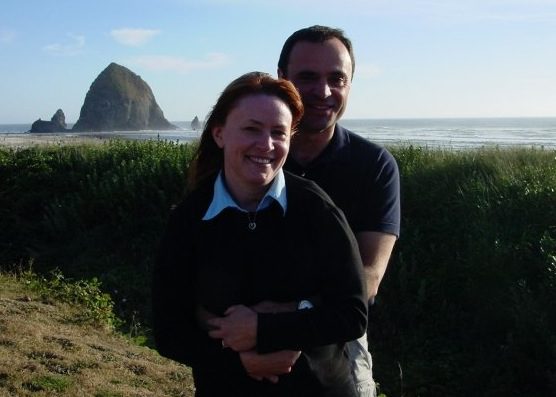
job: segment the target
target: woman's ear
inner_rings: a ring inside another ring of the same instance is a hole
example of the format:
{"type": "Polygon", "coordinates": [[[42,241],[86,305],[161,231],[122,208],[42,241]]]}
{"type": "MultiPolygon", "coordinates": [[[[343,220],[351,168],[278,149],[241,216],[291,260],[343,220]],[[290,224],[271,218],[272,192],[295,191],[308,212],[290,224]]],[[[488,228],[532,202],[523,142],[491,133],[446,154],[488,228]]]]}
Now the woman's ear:
{"type": "Polygon", "coordinates": [[[223,132],[223,127],[221,126],[216,126],[212,128],[212,135],[214,140],[218,147],[222,149],[224,147],[223,132]]]}

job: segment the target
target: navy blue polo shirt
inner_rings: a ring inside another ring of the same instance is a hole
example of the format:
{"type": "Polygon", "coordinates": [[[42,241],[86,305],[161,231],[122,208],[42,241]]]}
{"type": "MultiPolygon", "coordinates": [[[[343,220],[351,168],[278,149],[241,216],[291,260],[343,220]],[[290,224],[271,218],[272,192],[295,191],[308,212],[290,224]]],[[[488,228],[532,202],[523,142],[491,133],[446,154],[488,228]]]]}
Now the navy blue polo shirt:
{"type": "Polygon", "coordinates": [[[306,166],[302,166],[297,163],[289,156],[285,165],[285,169],[293,173],[315,181],[332,199],[335,203],[344,213],[354,233],[365,231],[373,231],[393,234],[399,237],[400,227],[400,190],[398,166],[393,156],[384,148],[336,124],[332,140],[321,154],[306,166]]]}

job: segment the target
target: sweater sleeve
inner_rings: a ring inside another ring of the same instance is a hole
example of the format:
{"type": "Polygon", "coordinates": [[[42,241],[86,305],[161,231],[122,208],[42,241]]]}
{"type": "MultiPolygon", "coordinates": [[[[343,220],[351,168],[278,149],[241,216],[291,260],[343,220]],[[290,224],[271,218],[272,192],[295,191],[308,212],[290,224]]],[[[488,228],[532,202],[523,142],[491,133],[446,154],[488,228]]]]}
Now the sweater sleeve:
{"type": "Polygon", "coordinates": [[[315,264],[315,276],[320,278],[320,304],[312,309],[286,313],[258,313],[257,350],[261,353],[285,349],[303,350],[311,347],[343,342],[356,339],[364,334],[367,326],[367,310],[365,285],[362,265],[356,241],[342,212],[329,201],[324,201],[324,205],[317,209],[313,208],[314,215],[310,221],[311,225],[310,232],[305,235],[308,240],[309,249],[317,250],[317,260],[315,264]]]}
{"type": "Polygon", "coordinates": [[[183,207],[179,207],[171,212],[167,227],[160,243],[152,279],[152,296],[153,330],[156,348],[161,355],[191,366],[196,359],[197,353],[196,343],[198,330],[195,319],[194,290],[192,265],[193,251],[192,224],[188,221],[183,207]]]}

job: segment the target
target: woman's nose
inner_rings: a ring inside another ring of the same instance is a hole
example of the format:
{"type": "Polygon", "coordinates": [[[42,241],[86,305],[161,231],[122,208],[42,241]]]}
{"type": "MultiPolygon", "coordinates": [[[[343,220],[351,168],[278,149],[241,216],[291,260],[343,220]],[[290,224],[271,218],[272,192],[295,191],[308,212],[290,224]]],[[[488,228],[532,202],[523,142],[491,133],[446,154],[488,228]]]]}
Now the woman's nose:
{"type": "Polygon", "coordinates": [[[274,149],[274,144],[272,136],[270,132],[271,131],[265,131],[265,132],[259,135],[257,142],[257,147],[263,150],[270,151],[274,149]]]}

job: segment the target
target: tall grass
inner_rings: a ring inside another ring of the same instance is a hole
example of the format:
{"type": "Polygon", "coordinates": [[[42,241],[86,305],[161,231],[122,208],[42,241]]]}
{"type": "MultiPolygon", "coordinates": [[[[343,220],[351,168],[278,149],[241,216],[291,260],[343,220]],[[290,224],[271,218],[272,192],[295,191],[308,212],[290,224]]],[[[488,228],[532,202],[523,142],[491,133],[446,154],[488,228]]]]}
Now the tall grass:
{"type": "Polygon", "coordinates": [[[116,302],[118,315],[124,318],[147,318],[150,289],[149,280],[156,245],[171,205],[179,201],[184,192],[185,172],[193,151],[191,145],[181,145],[163,141],[139,142],[115,140],[100,146],[59,146],[35,147],[19,151],[0,149],[0,264],[22,265],[32,258],[35,271],[47,272],[57,266],[67,277],[97,276],[116,302]]]}
{"type": "MultiPolygon", "coordinates": [[[[402,233],[375,305],[371,310],[369,336],[375,364],[375,376],[387,396],[547,396],[556,394],[556,312],[552,309],[556,296],[556,151],[536,149],[497,150],[491,149],[455,152],[405,147],[391,150],[399,163],[402,180],[402,233]]],[[[17,265],[33,259],[35,271],[46,272],[57,266],[68,277],[90,279],[95,276],[116,302],[117,313],[132,326],[149,323],[150,275],[156,244],[164,227],[170,206],[181,199],[185,184],[185,171],[192,156],[192,146],[163,142],[115,142],[100,146],[47,147],[18,150],[0,149],[0,263],[17,265]]]]}
{"type": "Polygon", "coordinates": [[[511,396],[515,395],[544,396],[556,394],[556,311],[550,309],[556,301],[556,152],[524,149],[506,150],[484,150],[456,153],[406,148],[393,151],[399,162],[402,179],[402,232],[370,322],[371,348],[375,353],[376,376],[388,386],[388,396],[398,390],[398,364],[404,371],[404,395],[409,396],[511,396]]]}

